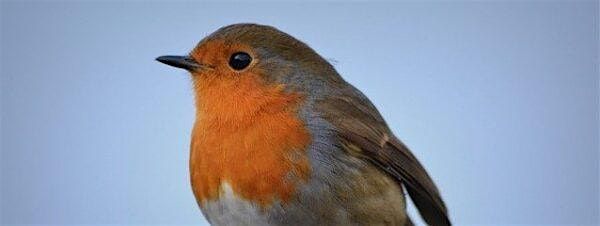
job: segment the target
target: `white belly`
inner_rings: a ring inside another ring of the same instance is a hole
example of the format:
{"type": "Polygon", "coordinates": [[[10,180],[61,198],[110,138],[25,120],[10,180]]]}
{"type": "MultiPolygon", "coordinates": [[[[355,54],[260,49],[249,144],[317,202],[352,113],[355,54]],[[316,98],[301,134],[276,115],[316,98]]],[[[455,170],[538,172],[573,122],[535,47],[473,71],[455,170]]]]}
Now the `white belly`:
{"type": "Polygon", "coordinates": [[[250,202],[244,200],[236,196],[229,184],[224,183],[220,186],[223,192],[218,200],[210,201],[204,204],[205,205],[201,208],[203,213],[211,225],[249,225],[247,226],[256,225],[269,225],[267,219],[266,214],[260,210],[260,207],[250,202]]]}

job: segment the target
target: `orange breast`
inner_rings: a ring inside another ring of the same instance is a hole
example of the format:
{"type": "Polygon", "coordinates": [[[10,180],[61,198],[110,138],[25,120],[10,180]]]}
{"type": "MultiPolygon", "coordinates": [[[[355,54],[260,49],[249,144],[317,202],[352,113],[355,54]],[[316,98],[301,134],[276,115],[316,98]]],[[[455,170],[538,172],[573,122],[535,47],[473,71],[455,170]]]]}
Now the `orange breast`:
{"type": "Polygon", "coordinates": [[[305,152],[310,140],[310,136],[303,122],[297,118],[297,107],[302,99],[300,95],[284,93],[281,86],[269,86],[262,84],[256,75],[245,75],[234,79],[203,81],[195,83],[197,98],[197,117],[192,136],[190,163],[190,171],[193,190],[197,200],[202,205],[206,201],[218,198],[221,193],[221,185],[227,182],[238,196],[266,207],[276,199],[286,202],[291,198],[296,190],[297,185],[307,180],[311,169],[305,152]]]}

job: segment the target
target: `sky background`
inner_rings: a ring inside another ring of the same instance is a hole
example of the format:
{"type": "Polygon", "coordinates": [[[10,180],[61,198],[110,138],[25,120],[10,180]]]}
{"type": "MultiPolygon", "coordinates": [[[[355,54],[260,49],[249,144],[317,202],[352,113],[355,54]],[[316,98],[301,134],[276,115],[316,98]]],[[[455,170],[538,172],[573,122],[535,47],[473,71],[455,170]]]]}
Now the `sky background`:
{"type": "MultiPolygon", "coordinates": [[[[374,102],[398,137],[406,143],[426,167],[440,188],[455,225],[559,224],[582,225],[599,225],[599,84],[598,3],[592,1],[478,2],[330,3],[218,3],[90,1],[29,1],[17,2],[2,0],[0,4],[1,40],[1,89],[0,222],[4,225],[35,224],[206,224],[193,198],[188,177],[189,140],[194,113],[191,85],[187,73],[153,61],[158,55],[187,53],[202,38],[222,26],[239,22],[255,22],[274,26],[307,43],[323,56],[331,60],[342,76],[361,90],[374,102]]],[[[412,209],[413,220],[419,218],[412,209]]]]}

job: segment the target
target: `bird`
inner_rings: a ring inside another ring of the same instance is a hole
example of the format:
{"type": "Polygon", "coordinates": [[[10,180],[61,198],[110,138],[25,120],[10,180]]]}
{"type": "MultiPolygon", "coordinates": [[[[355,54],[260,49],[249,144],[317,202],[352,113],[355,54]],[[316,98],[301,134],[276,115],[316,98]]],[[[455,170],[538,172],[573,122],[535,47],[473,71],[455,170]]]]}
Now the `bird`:
{"type": "Polygon", "coordinates": [[[201,212],[211,225],[414,225],[406,209],[406,196],[410,196],[423,220],[429,225],[451,225],[447,209],[438,189],[425,169],[405,144],[394,135],[377,109],[363,93],[342,78],[331,64],[305,43],[272,26],[250,23],[240,23],[222,27],[202,39],[188,55],[162,55],[155,60],[168,65],[187,70],[190,74],[195,106],[195,121],[192,128],[189,161],[189,173],[192,190],[201,212]]]}

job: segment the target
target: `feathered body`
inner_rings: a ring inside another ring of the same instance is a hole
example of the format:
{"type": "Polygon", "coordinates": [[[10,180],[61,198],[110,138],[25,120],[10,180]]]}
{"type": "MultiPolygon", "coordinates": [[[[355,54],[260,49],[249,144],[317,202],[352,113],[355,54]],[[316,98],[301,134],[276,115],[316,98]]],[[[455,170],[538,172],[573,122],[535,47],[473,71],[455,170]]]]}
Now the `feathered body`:
{"type": "Polygon", "coordinates": [[[272,27],[252,24],[238,24],[222,28],[201,41],[190,54],[191,58],[208,67],[203,70],[192,71],[197,113],[192,136],[190,160],[191,183],[198,203],[210,223],[216,225],[408,225],[412,223],[407,216],[403,186],[407,189],[425,220],[432,225],[449,225],[445,207],[434,184],[424,169],[406,147],[393,135],[376,109],[362,93],[342,79],[331,65],[305,44],[272,27]],[[246,69],[237,72],[226,65],[231,54],[240,51],[248,52],[253,58],[252,64],[246,69]]]}

